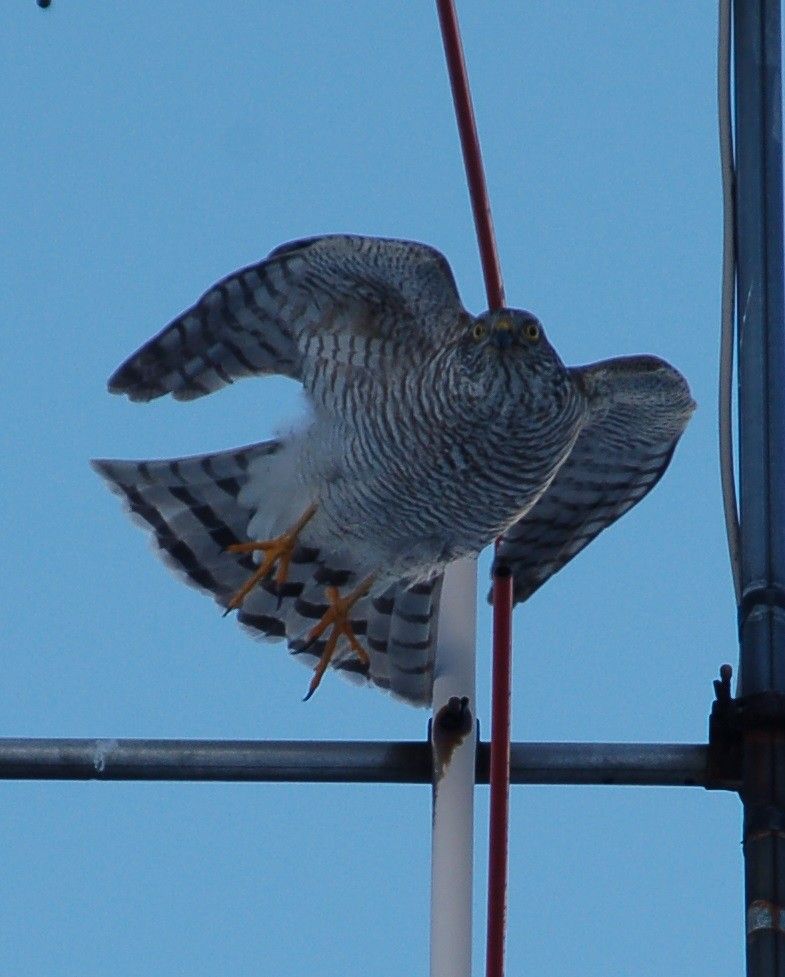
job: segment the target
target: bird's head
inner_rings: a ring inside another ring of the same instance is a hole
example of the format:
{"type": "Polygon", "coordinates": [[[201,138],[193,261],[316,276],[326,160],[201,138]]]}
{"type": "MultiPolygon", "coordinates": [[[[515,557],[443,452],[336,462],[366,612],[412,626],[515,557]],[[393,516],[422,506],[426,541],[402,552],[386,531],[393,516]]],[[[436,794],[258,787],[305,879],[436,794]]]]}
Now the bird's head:
{"type": "Polygon", "coordinates": [[[486,312],[475,318],[471,327],[471,337],[478,345],[501,351],[513,350],[517,347],[521,349],[533,349],[542,337],[542,328],[537,318],[529,312],[523,310],[503,309],[486,312]]]}
{"type": "Polygon", "coordinates": [[[486,312],[468,322],[463,344],[466,368],[477,376],[498,373],[516,377],[526,384],[536,383],[537,376],[550,376],[565,369],[546,337],[539,320],[527,310],[502,309],[486,312]]]}

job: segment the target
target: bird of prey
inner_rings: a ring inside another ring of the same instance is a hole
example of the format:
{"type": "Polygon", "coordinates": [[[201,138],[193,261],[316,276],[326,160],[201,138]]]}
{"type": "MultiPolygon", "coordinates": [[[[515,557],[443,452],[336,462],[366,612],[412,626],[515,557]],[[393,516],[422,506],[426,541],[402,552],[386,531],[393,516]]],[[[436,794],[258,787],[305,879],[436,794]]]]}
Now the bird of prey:
{"type": "Polygon", "coordinates": [[[179,400],[193,400],[247,375],[280,374],[302,383],[313,412],[307,427],[289,436],[215,454],[158,461],[97,461],[93,464],[148,529],[166,562],[190,583],[210,594],[256,636],[285,641],[291,654],[315,665],[309,696],[329,666],[421,706],[431,699],[440,590],[444,569],[454,560],[477,553],[498,537],[496,557],[512,571],[515,601],[524,601],[603,530],[648,493],[663,474],[695,406],[685,380],[671,365],[653,356],[623,357],[580,367],[565,367],[533,314],[512,308],[472,315],[462,305],[450,267],[441,253],[423,243],[332,234],[284,244],[262,261],[226,277],[127,360],[109,380],[109,390],[143,402],[168,394],[179,400]]]}

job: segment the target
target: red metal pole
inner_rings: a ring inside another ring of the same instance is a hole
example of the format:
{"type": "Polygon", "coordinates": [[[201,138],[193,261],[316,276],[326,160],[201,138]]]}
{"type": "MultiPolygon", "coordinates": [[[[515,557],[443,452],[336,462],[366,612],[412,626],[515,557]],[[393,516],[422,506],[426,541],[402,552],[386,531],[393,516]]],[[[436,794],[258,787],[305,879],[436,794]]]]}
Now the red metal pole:
{"type": "Polygon", "coordinates": [[[437,6],[450,81],[470,195],[489,307],[494,310],[504,307],[505,300],[491,213],[480,148],[454,0],[437,0],[437,6]]]}
{"type": "Polygon", "coordinates": [[[511,573],[496,571],[493,581],[493,665],[492,688],[492,720],[490,754],[490,797],[488,907],[486,957],[486,977],[503,977],[504,963],[507,904],[511,716],[511,644],[513,592],[511,573]]]}
{"type": "MultiPolygon", "coordinates": [[[[507,892],[511,715],[511,616],[513,599],[512,580],[509,572],[494,573],[493,588],[493,687],[490,774],[489,860],[486,977],[502,977],[504,970],[507,892]]],[[[494,310],[504,307],[505,301],[489,201],[454,0],[436,0],[469,188],[489,307],[494,310]]]]}

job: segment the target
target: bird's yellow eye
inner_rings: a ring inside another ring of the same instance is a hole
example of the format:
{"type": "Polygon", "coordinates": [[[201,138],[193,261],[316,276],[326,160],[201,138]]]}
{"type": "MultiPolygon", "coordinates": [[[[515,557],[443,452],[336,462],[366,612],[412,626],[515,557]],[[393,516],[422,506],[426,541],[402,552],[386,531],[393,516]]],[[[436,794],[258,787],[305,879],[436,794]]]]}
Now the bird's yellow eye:
{"type": "Polygon", "coordinates": [[[475,323],[475,325],[473,326],[471,334],[475,341],[479,341],[485,337],[486,333],[486,327],[481,323],[475,323]]]}
{"type": "Polygon", "coordinates": [[[540,335],[540,331],[539,327],[536,323],[530,322],[525,326],[525,335],[528,340],[535,341],[539,339],[540,335]]]}

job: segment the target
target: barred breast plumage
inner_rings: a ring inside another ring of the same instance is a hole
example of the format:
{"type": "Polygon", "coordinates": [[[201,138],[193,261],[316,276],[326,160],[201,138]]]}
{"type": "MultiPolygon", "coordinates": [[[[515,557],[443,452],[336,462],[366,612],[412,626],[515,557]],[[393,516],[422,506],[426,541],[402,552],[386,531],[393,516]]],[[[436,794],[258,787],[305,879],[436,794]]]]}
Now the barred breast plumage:
{"type": "Polygon", "coordinates": [[[110,379],[110,390],[144,401],[170,392],[179,399],[194,398],[250,373],[280,372],[301,382],[314,407],[311,425],[284,441],[178,462],[96,462],[97,467],[151,529],[162,552],[191,581],[227,606],[254,559],[246,553],[227,553],[227,545],[276,538],[309,512],[298,533],[285,581],[268,576],[243,599],[239,621],[267,638],[286,638],[291,652],[312,661],[325,645],[305,639],[325,609],[324,589],[348,587],[367,577],[374,581],[351,610],[352,630],[367,643],[368,661],[360,660],[347,643],[339,646],[331,664],[423,705],[430,699],[441,574],[450,561],[478,551],[501,535],[500,555],[514,570],[517,598],[523,599],[654,486],[663,472],[694,407],[685,381],[671,366],[651,356],[566,369],[531,313],[508,309],[473,317],[462,307],[447,261],[432,248],[410,242],[334,235],[284,245],[262,262],[226,278],[127,361],[110,379]]]}

